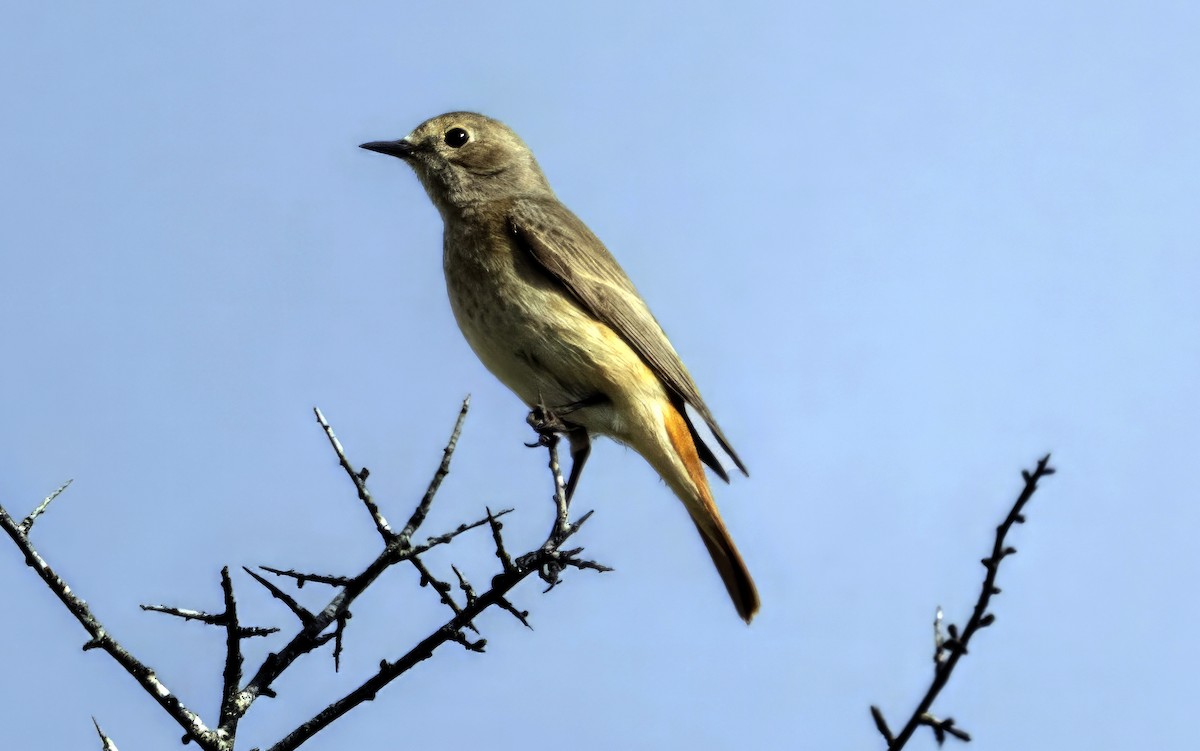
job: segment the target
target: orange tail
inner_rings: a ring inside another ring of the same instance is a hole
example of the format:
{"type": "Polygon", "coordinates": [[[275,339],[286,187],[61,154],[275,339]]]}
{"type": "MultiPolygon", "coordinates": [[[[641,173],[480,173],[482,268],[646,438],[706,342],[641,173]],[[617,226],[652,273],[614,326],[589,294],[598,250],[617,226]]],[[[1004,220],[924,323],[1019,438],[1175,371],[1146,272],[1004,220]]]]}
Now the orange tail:
{"type": "Polygon", "coordinates": [[[677,469],[657,466],[657,462],[651,462],[684,503],[721,577],[738,613],[746,623],[750,622],[759,609],[760,601],[754,582],[727,529],[714,502],[704,469],[686,422],[674,405],[668,405],[664,410],[664,425],[677,459],[687,474],[679,478],[677,469]]]}

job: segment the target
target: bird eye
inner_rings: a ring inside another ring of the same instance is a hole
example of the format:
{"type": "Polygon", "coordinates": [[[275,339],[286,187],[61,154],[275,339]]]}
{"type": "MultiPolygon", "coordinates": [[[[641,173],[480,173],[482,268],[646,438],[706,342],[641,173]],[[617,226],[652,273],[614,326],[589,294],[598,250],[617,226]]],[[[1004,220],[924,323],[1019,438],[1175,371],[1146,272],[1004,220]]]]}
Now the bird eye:
{"type": "Polygon", "coordinates": [[[447,145],[453,148],[459,148],[469,141],[469,135],[467,131],[461,128],[456,127],[447,131],[444,135],[444,140],[447,145]]]}

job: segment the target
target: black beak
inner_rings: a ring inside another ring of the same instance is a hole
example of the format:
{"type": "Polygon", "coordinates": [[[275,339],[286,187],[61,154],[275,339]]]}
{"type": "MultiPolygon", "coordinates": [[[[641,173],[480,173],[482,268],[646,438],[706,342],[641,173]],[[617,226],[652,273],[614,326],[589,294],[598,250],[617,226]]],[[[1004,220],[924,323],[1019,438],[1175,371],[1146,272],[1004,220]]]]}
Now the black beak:
{"type": "Polygon", "coordinates": [[[415,149],[415,145],[404,139],[392,141],[380,141],[365,143],[360,145],[361,148],[403,159],[409,158],[415,149]]]}

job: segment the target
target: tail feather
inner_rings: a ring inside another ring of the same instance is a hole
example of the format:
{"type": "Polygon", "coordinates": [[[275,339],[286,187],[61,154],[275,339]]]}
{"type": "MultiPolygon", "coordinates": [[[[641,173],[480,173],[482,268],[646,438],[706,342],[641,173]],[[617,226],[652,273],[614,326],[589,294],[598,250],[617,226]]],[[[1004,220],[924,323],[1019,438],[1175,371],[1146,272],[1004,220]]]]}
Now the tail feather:
{"type": "Polygon", "coordinates": [[[645,456],[683,502],[709,553],[741,618],[749,624],[760,607],[760,600],[752,578],[725,525],[716,506],[689,426],[684,416],[673,405],[667,405],[663,415],[664,425],[673,453],[656,460],[649,455],[645,456]]]}
{"type": "Polygon", "coordinates": [[[693,518],[697,528],[734,604],[740,617],[749,624],[759,609],[760,602],[756,587],[745,564],[724,525],[719,523],[715,528],[702,526],[701,522],[693,518]]]}

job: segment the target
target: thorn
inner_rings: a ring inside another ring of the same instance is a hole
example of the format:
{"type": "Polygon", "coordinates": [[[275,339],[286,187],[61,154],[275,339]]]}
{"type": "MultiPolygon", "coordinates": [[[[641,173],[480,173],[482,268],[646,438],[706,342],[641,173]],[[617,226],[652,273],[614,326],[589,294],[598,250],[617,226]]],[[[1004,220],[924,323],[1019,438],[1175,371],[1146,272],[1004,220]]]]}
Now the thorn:
{"type": "Polygon", "coordinates": [[[876,726],[878,730],[884,738],[886,743],[890,745],[894,742],[894,737],[887,724],[880,709],[876,705],[871,705],[870,710],[876,726]]]}

